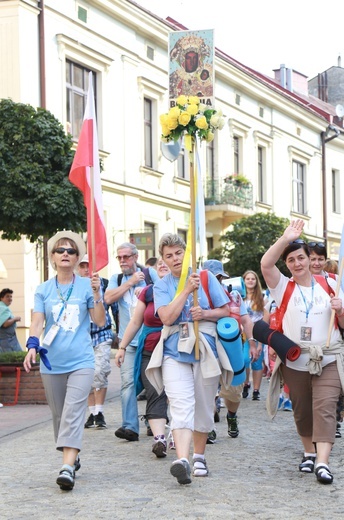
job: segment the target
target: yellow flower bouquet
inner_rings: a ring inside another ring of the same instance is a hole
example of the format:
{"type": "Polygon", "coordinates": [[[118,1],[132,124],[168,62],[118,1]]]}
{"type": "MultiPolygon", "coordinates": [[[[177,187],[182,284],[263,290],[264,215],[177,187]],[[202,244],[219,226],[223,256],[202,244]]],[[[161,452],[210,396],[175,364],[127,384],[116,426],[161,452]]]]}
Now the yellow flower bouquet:
{"type": "Polygon", "coordinates": [[[161,138],[163,142],[177,141],[184,133],[194,137],[198,136],[202,141],[211,142],[214,138],[214,133],[217,129],[221,130],[225,123],[222,111],[211,108],[204,104],[200,103],[199,97],[195,96],[190,96],[180,95],[176,100],[176,106],[172,107],[169,112],[161,115],[160,120],[162,130],[162,134],[161,138]]]}

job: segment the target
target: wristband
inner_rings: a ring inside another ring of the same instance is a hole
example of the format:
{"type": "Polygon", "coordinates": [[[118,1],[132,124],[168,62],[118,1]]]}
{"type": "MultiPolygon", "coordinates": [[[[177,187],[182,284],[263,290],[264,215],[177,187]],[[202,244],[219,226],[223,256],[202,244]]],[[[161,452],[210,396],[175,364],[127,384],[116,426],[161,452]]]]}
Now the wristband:
{"type": "Polygon", "coordinates": [[[94,300],[94,303],[97,304],[101,302],[103,302],[103,298],[102,297],[97,300],[94,300]]]}
{"type": "Polygon", "coordinates": [[[247,340],[248,342],[251,341],[256,341],[254,337],[252,337],[247,340]]]}
{"type": "Polygon", "coordinates": [[[119,350],[124,350],[125,351],[127,347],[121,347],[120,345],[119,350]]]}

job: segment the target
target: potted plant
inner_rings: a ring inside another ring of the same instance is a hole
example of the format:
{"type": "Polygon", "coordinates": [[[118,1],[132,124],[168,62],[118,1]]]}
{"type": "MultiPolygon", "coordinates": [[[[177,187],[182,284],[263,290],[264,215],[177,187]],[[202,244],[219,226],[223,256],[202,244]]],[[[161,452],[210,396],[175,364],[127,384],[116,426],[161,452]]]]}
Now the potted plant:
{"type": "Polygon", "coordinates": [[[243,175],[234,173],[235,174],[228,175],[228,176],[224,178],[224,182],[228,184],[232,184],[236,186],[247,186],[251,184],[249,180],[243,175]]]}

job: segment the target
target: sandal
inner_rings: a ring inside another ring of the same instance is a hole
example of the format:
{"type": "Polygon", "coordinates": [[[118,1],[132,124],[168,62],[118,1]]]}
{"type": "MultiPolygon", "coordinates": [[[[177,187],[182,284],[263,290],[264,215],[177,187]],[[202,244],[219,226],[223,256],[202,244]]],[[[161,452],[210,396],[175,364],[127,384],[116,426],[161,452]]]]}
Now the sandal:
{"type": "Polygon", "coordinates": [[[314,472],[314,468],[316,457],[310,456],[307,456],[303,457],[302,461],[299,465],[299,471],[303,472],[304,473],[312,473],[314,472]]]}
{"type": "Polygon", "coordinates": [[[198,458],[194,458],[193,461],[193,475],[196,477],[203,477],[208,476],[208,472],[209,473],[205,459],[198,458]]]}
{"type": "Polygon", "coordinates": [[[331,484],[333,481],[333,475],[330,471],[328,466],[327,465],[323,463],[318,463],[315,469],[315,472],[318,482],[325,484],[331,484]]]}

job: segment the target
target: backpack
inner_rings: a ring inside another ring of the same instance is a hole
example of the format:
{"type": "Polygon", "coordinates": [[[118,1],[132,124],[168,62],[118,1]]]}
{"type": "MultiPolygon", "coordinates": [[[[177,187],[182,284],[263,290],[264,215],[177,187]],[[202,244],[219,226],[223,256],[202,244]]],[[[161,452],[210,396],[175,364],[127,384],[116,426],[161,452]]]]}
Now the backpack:
{"type": "MultiPolygon", "coordinates": [[[[209,304],[211,308],[211,309],[215,309],[209,292],[208,275],[208,270],[201,270],[200,273],[200,278],[202,287],[208,299],[209,304]]],[[[229,291],[228,291],[221,285],[222,288],[229,299],[230,301],[228,304],[230,316],[236,319],[240,326],[240,314],[236,313],[234,313],[231,309],[231,308],[235,302],[233,300],[230,295],[231,290],[229,291]]],[[[240,309],[240,305],[239,303],[239,307],[240,309]]]]}
{"type": "MultiPolygon", "coordinates": [[[[289,280],[284,293],[280,306],[276,308],[275,312],[270,315],[269,325],[271,329],[277,330],[282,333],[283,333],[282,323],[284,315],[286,311],[288,303],[295,288],[295,283],[293,280],[289,280]]],[[[323,276],[319,275],[313,275],[314,278],[321,286],[330,296],[334,295],[334,291],[327,281],[323,276]]]]}
{"type": "MultiPolygon", "coordinates": [[[[138,266],[144,274],[145,276],[145,281],[146,285],[149,285],[154,284],[154,283],[150,275],[150,273],[149,268],[142,266],[139,264],[137,264],[137,268],[138,266]]],[[[117,285],[120,286],[122,282],[123,276],[124,276],[123,273],[119,273],[117,279],[117,285]]]]}

